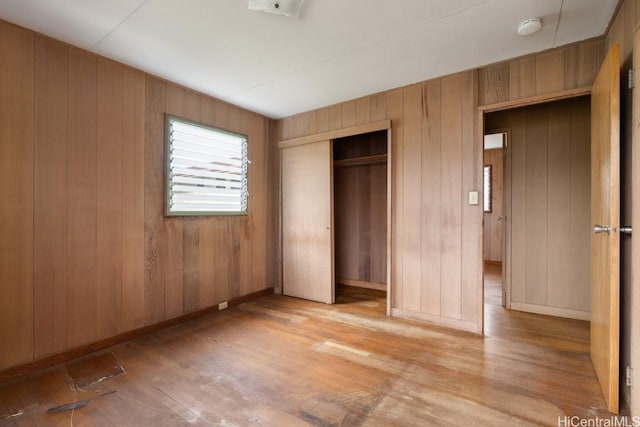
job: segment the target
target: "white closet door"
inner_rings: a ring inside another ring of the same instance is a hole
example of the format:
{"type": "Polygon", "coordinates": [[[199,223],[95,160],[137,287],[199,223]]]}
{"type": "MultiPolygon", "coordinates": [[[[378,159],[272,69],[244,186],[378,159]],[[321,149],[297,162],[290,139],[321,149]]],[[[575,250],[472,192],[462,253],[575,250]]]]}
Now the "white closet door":
{"type": "Polygon", "coordinates": [[[283,148],[281,153],[283,244],[283,294],[329,304],[334,302],[333,195],[332,146],[329,140],[283,148]]]}

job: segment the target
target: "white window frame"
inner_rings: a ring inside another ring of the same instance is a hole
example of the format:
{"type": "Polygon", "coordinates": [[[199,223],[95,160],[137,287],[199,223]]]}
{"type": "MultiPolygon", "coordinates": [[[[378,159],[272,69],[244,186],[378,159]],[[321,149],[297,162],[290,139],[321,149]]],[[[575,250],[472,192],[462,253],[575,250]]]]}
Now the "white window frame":
{"type": "Polygon", "coordinates": [[[166,166],[165,179],[166,185],[165,216],[201,216],[244,215],[248,214],[248,137],[244,135],[170,115],[166,115],[166,166]]]}

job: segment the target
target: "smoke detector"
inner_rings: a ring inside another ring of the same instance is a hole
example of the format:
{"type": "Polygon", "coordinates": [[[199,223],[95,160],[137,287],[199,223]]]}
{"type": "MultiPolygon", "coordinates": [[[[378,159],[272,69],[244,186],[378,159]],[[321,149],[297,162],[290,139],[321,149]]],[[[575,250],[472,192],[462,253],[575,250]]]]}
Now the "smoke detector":
{"type": "Polygon", "coordinates": [[[530,18],[520,23],[517,30],[518,34],[522,36],[526,36],[534,34],[538,32],[542,27],[542,20],[539,18],[530,18]]]}
{"type": "Polygon", "coordinates": [[[260,11],[273,14],[296,18],[299,17],[301,7],[303,0],[248,0],[248,9],[254,11],[260,11]]]}

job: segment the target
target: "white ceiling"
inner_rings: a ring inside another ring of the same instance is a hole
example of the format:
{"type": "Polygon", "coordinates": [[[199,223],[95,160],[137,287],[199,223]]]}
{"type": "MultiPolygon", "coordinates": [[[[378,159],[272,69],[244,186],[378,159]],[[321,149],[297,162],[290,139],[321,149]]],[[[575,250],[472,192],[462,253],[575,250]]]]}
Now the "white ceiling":
{"type": "Polygon", "coordinates": [[[1,0],[0,18],[97,53],[273,118],[282,117],[439,76],[562,45],[603,34],[619,0],[396,0],[388,2],[367,0],[305,0],[299,20],[249,11],[246,0],[1,0]],[[516,34],[518,23],[529,17],[542,17],[543,29],[533,36],[521,37],[516,34]]]}

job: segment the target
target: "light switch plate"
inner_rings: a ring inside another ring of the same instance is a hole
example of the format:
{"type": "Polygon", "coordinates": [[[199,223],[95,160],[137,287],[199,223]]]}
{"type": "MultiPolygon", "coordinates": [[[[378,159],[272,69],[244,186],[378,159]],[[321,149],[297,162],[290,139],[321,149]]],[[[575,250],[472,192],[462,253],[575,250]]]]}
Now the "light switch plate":
{"type": "Polygon", "coordinates": [[[470,191],[468,194],[468,200],[469,205],[478,205],[478,191],[470,191]]]}

